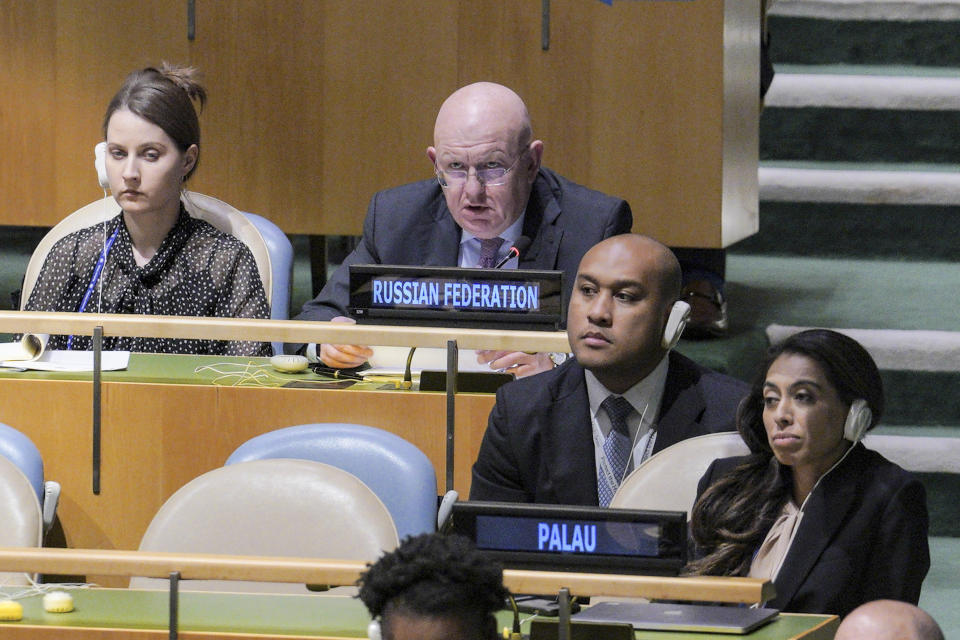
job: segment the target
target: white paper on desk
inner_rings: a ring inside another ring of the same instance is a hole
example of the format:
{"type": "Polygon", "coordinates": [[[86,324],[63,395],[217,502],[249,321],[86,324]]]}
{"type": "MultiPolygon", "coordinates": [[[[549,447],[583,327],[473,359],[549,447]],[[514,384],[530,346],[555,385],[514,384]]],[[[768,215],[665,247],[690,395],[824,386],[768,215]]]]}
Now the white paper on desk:
{"type": "MultiPolygon", "coordinates": [[[[93,351],[52,350],[44,352],[38,359],[28,361],[20,360],[7,360],[0,362],[0,366],[9,367],[16,367],[31,370],[62,372],[76,372],[93,371],[93,351]]],[[[130,351],[101,351],[101,370],[106,371],[122,370],[127,368],[129,361],[130,351]]]]}
{"type": "Polygon", "coordinates": [[[5,361],[34,361],[41,357],[45,350],[49,338],[49,334],[34,334],[28,333],[23,335],[19,341],[7,343],[0,343],[0,360],[5,361]]]}
{"type": "MultiPolygon", "coordinates": [[[[410,349],[406,347],[375,346],[373,355],[369,361],[371,368],[362,372],[362,375],[379,375],[404,374],[406,362],[410,349]]],[[[423,370],[446,370],[447,358],[447,349],[435,348],[417,348],[414,354],[411,370],[412,374],[418,374],[423,370]]],[[[458,354],[458,371],[471,371],[492,372],[488,364],[478,364],[476,350],[467,350],[459,349],[458,354]]]]}

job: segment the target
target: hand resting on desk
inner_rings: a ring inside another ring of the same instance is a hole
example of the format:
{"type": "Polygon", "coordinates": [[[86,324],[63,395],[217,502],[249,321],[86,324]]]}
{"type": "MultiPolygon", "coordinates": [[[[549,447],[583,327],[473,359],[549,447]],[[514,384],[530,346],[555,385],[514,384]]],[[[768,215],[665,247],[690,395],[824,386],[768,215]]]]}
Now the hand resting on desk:
{"type": "MultiPolygon", "coordinates": [[[[318,353],[320,360],[329,367],[338,368],[353,368],[363,365],[373,354],[373,350],[369,347],[360,345],[338,344],[321,344],[318,353]]],[[[331,319],[331,322],[338,322],[355,323],[354,319],[344,316],[338,316],[331,319]]]]}
{"type": "Polygon", "coordinates": [[[489,364],[490,369],[496,371],[507,371],[519,378],[550,370],[555,366],[548,353],[537,353],[515,352],[500,350],[477,350],[477,362],[481,364],[489,364]]]}

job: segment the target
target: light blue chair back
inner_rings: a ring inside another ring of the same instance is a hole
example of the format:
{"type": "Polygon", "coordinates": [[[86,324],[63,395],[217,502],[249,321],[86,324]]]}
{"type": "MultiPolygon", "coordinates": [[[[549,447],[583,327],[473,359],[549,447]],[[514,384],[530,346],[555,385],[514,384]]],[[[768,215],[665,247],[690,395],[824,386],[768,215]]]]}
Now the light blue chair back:
{"type": "Polygon", "coordinates": [[[0,454],[15,464],[23,473],[27,477],[37,496],[38,501],[42,506],[44,497],[44,472],[42,458],[38,449],[29,437],[17,430],[5,424],[0,423],[0,454]]]}
{"type": "MultiPolygon", "coordinates": [[[[254,213],[242,212],[259,231],[265,242],[271,263],[272,294],[270,302],[272,319],[289,320],[289,314],[293,260],[293,248],[288,236],[275,224],[266,218],[254,213]]],[[[272,342],[274,354],[282,353],[283,342],[272,342]]]]}
{"type": "Polygon", "coordinates": [[[41,455],[38,449],[30,438],[21,432],[5,424],[0,423],[0,455],[9,460],[24,474],[36,495],[38,503],[41,507],[44,531],[48,530],[53,524],[61,490],[60,483],[44,479],[44,469],[41,455]]]}
{"type": "Polygon", "coordinates": [[[367,426],[343,423],[316,423],[283,428],[253,438],[236,449],[226,461],[226,465],[264,458],[296,458],[322,462],[342,469],[358,477],[378,496],[392,514],[400,540],[407,536],[436,531],[437,522],[437,486],[433,465],[423,452],[403,438],[383,430],[367,426]]]}

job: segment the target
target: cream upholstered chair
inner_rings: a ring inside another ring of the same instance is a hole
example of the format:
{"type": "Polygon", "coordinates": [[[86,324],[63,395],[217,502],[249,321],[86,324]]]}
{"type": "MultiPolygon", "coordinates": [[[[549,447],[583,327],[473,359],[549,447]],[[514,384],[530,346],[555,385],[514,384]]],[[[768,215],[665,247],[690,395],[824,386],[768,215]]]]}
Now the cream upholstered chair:
{"type": "MultiPolygon", "coordinates": [[[[12,461],[0,455],[0,505],[2,505],[2,517],[0,517],[0,547],[38,547],[42,545],[43,528],[42,513],[35,489],[24,473],[12,461]]],[[[0,573],[0,585],[24,585],[29,583],[25,574],[19,573],[0,573]]]]}
{"type": "MultiPolygon", "coordinates": [[[[140,549],[148,551],[321,558],[372,561],[398,545],[397,532],[389,511],[371,490],[353,475],[335,467],[314,461],[289,459],[270,459],[238,463],[216,469],[194,479],[169,498],[154,517],[141,541],[140,549]]],[[[197,590],[308,593],[304,584],[198,580],[181,582],[181,590],[197,590]]],[[[167,580],[140,578],[131,579],[131,588],[168,588],[167,580]]]]}
{"type": "MultiPolygon", "coordinates": [[[[189,215],[206,221],[219,230],[238,238],[249,247],[254,256],[267,298],[272,307],[277,304],[273,297],[274,273],[273,259],[267,243],[255,223],[249,217],[228,204],[200,193],[184,191],[181,198],[189,215]]],[[[70,214],[49,231],[35,249],[27,266],[21,296],[21,310],[25,306],[34,287],[44,261],[51,248],[61,238],[71,233],[114,217],[121,211],[114,197],[106,197],[87,205],[70,214]]],[[[282,310],[284,315],[288,314],[289,298],[289,278],[286,278],[286,304],[282,310]]],[[[260,218],[261,222],[274,226],[267,219],[260,218]]],[[[280,271],[284,271],[283,265],[276,265],[280,271]]],[[[290,270],[289,264],[284,268],[290,270]]],[[[292,255],[292,250],[286,255],[292,255]]]]}
{"type": "Polygon", "coordinates": [[[698,482],[712,461],[721,458],[749,454],[749,449],[736,431],[703,435],[683,440],[660,451],[646,460],[627,476],[610,503],[613,508],[684,511],[689,515],[695,501],[698,482]]]}
{"type": "Polygon", "coordinates": [[[35,492],[43,515],[43,532],[49,531],[55,519],[61,488],[59,482],[44,479],[44,466],[40,452],[31,439],[23,433],[5,424],[0,423],[0,456],[10,461],[25,475],[35,492]]]}
{"type": "Polygon", "coordinates": [[[420,449],[397,435],[374,427],[345,423],[317,423],[288,427],[261,434],[244,443],[229,456],[224,465],[258,459],[287,458],[306,459],[333,465],[355,475],[371,488],[389,509],[401,539],[407,536],[436,531],[437,525],[437,489],[435,471],[429,459],[420,449]]]}

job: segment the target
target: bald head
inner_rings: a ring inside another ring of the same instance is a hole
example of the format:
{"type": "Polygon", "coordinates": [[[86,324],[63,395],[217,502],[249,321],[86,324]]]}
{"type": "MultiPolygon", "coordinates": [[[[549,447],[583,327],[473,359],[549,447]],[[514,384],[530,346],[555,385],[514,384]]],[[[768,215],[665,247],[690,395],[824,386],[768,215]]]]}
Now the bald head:
{"type": "Polygon", "coordinates": [[[610,260],[623,263],[630,262],[638,273],[643,273],[647,282],[658,287],[665,303],[670,305],[680,296],[682,285],[682,276],[680,264],[673,252],[665,245],[648,236],[630,233],[610,237],[595,245],[584,256],[580,264],[586,263],[589,257],[592,261],[599,255],[609,256],[610,260]]]}
{"type": "Polygon", "coordinates": [[[515,153],[532,139],[532,131],[529,114],[522,99],[512,90],[502,85],[488,82],[478,82],[458,89],[446,99],[439,110],[434,129],[434,145],[439,148],[447,141],[465,139],[476,141],[495,141],[508,143],[513,148],[507,150],[515,153]]]}
{"type": "Polygon", "coordinates": [[[849,614],[843,621],[836,633],[835,640],[944,640],[943,633],[931,616],[921,609],[909,603],[890,600],[877,600],[862,605],[849,614]]]}
{"type": "Polygon", "coordinates": [[[622,393],[647,376],[663,359],[667,351],[663,338],[664,330],[670,311],[680,292],[680,267],[673,253],[665,246],[649,237],[631,234],[625,234],[606,239],[589,250],[581,260],[568,309],[567,328],[569,342],[578,362],[593,373],[610,392],[622,393]]]}

